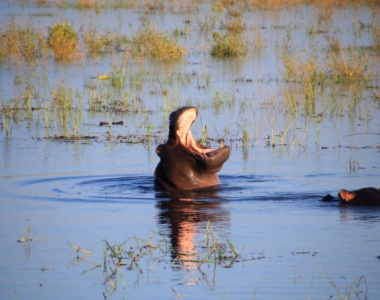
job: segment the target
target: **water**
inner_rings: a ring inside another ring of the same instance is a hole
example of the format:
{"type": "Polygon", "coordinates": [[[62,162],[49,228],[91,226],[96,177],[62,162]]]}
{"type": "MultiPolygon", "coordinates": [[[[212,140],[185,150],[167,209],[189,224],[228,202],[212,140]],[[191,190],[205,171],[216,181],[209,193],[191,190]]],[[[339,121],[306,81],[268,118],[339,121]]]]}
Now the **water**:
{"type": "MultiPolygon", "coordinates": [[[[11,104],[19,97],[22,104],[26,85],[32,85],[37,93],[31,105],[40,108],[62,81],[75,91],[74,106],[67,123],[63,123],[58,109],[29,111],[21,110],[9,119],[2,113],[0,132],[0,298],[5,299],[128,299],[328,299],[336,299],[349,293],[352,299],[377,299],[380,295],[380,208],[342,207],[336,202],[319,201],[327,194],[336,195],[341,188],[355,189],[367,186],[379,187],[380,115],[378,101],[378,75],[358,89],[353,85],[330,85],[316,88],[318,94],[312,108],[306,106],[304,96],[282,79],[281,61],[275,54],[290,34],[292,42],[299,51],[328,47],[322,34],[310,36],[306,33],[308,26],[317,24],[317,11],[307,6],[276,11],[245,11],[244,18],[249,32],[257,24],[268,44],[261,55],[254,54],[243,60],[219,60],[210,57],[206,49],[210,46],[210,35],[199,32],[198,23],[210,14],[217,19],[214,31],[226,14],[213,12],[207,4],[200,4],[201,10],[184,13],[164,12],[148,15],[149,21],[162,30],[189,27],[189,35],[179,40],[191,50],[183,62],[166,64],[149,61],[124,63],[120,53],[95,59],[86,57],[74,64],[59,65],[50,57],[45,66],[15,68],[12,64],[2,63],[0,86],[3,105],[11,104]],[[197,105],[200,114],[192,128],[195,138],[202,138],[202,125],[206,125],[213,147],[219,137],[232,147],[231,155],[220,173],[221,186],[202,192],[172,195],[154,189],[153,172],[159,160],[154,148],[167,137],[169,110],[182,105],[197,105]],[[111,109],[90,111],[91,94],[88,85],[92,80],[96,91],[111,102],[127,96],[136,111],[117,112],[111,109]],[[97,81],[95,76],[114,72],[113,59],[127,70],[128,85],[116,91],[106,82],[97,81]],[[115,259],[105,249],[106,243],[124,248],[122,264],[115,273],[115,259]],[[299,103],[298,114],[290,114],[283,96],[288,92],[294,92],[299,103]],[[78,136],[92,136],[96,138],[66,141],[53,136],[74,135],[74,119],[79,120],[78,136]],[[209,258],[207,242],[218,242],[217,251],[223,253],[222,259],[214,261],[214,253],[209,258]],[[124,121],[123,126],[99,127],[99,121],[124,121]],[[30,229],[30,242],[18,243],[27,225],[30,229]],[[245,147],[241,141],[244,128],[251,139],[245,147]],[[169,89],[165,111],[161,88],[169,89]],[[280,146],[280,132],[286,132],[286,146],[280,146]],[[137,142],[149,132],[153,135],[149,142],[137,142]],[[92,255],[76,251],[71,244],[90,251],[92,255]],[[273,147],[266,144],[267,136],[277,144],[273,147]],[[232,243],[239,254],[236,258],[228,242],[232,243]],[[5,127],[10,121],[10,135],[5,127]],[[22,84],[14,83],[21,76],[22,84]]],[[[13,16],[20,23],[30,19],[44,28],[67,17],[78,29],[94,22],[99,30],[115,30],[130,37],[141,25],[142,9],[93,11],[8,3],[2,4],[1,25],[7,24],[13,16]],[[41,11],[49,15],[37,17],[41,11]]],[[[325,29],[341,33],[343,45],[368,46],[373,42],[368,28],[359,33],[356,21],[378,20],[378,8],[349,8],[334,9],[335,16],[325,29]]]]}

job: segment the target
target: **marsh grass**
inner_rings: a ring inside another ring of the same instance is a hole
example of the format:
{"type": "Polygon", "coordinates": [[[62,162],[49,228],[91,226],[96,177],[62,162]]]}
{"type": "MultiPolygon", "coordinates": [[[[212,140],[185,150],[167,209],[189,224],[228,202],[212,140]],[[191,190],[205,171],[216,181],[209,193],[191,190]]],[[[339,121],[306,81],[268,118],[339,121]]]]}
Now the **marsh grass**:
{"type": "Polygon", "coordinates": [[[58,23],[54,24],[50,30],[47,42],[49,46],[53,51],[55,59],[64,61],[65,62],[69,62],[79,55],[78,48],[78,33],[74,30],[73,25],[67,22],[58,23]]]}
{"type": "Polygon", "coordinates": [[[227,22],[221,27],[224,27],[228,32],[235,33],[239,33],[243,32],[245,28],[245,24],[241,17],[234,17],[236,16],[228,18],[227,22]]]}
{"type": "Polygon", "coordinates": [[[31,230],[30,226],[26,226],[26,227],[22,235],[22,237],[16,242],[23,243],[32,242],[33,240],[38,241],[50,240],[49,239],[51,238],[34,238],[30,237],[30,234],[31,230]]]}
{"type": "Polygon", "coordinates": [[[248,42],[245,38],[240,35],[234,34],[221,34],[215,31],[212,36],[212,44],[210,52],[211,55],[218,58],[239,57],[243,57],[247,55],[249,47],[248,42]]]}
{"type": "Polygon", "coordinates": [[[331,53],[331,62],[330,60],[329,65],[331,72],[331,77],[337,82],[343,82],[364,81],[368,80],[372,78],[373,73],[372,68],[376,65],[377,61],[377,57],[369,55],[370,54],[366,52],[356,51],[351,46],[347,54],[340,48],[338,53],[331,53]]]}
{"type": "Polygon", "coordinates": [[[21,63],[36,63],[38,57],[45,57],[47,54],[47,44],[44,37],[39,30],[35,28],[32,22],[22,25],[17,24],[14,19],[6,26],[5,31],[1,30],[0,45],[0,62],[3,62],[10,57],[17,66],[21,63]]]}
{"type": "Polygon", "coordinates": [[[341,43],[341,39],[339,39],[335,36],[337,35],[328,36],[330,35],[326,35],[324,36],[328,44],[331,51],[336,52],[340,51],[342,48],[341,43]]]}
{"type": "Polygon", "coordinates": [[[267,43],[265,39],[262,36],[260,32],[258,27],[256,26],[255,25],[252,31],[253,35],[253,40],[252,38],[253,43],[253,47],[256,52],[260,52],[265,48],[267,43]]]}
{"type": "Polygon", "coordinates": [[[360,170],[360,166],[359,161],[358,161],[354,159],[350,158],[347,162],[347,167],[350,173],[355,173],[359,168],[360,170]]]}
{"type": "Polygon", "coordinates": [[[380,26],[378,25],[372,27],[372,34],[373,44],[376,51],[380,51],[380,26]]]}
{"type": "Polygon", "coordinates": [[[306,4],[310,5],[317,8],[329,9],[337,7],[357,6],[362,5],[367,5],[371,7],[378,7],[378,0],[361,0],[357,1],[353,0],[296,0],[269,0],[265,1],[255,0],[246,0],[246,6],[253,10],[257,9],[262,10],[277,10],[287,8],[297,7],[306,4]]]}
{"type": "Polygon", "coordinates": [[[140,57],[146,57],[154,59],[161,61],[175,61],[181,59],[187,52],[186,48],[178,44],[173,37],[169,36],[167,32],[148,27],[142,29],[137,33],[133,36],[131,44],[131,51],[133,55],[140,57]]]}
{"type": "Polygon", "coordinates": [[[115,52],[123,52],[126,47],[128,40],[125,36],[110,32],[102,34],[98,33],[97,28],[93,26],[85,32],[84,39],[85,44],[87,53],[93,56],[96,56],[102,54],[107,54],[115,52]]]}
{"type": "Polygon", "coordinates": [[[329,55],[323,56],[322,58],[317,56],[316,51],[308,58],[304,58],[298,53],[291,55],[287,46],[283,46],[282,56],[284,76],[285,80],[303,83],[306,96],[311,91],[310,88],[316,84],[321,84],[327,81],[338,83],[350,83],[370,80],[373,75],[373,70],[377,62],[377,57],[369,54],[368,52],[357,50],[351,47],[346,51],[341,48],[340,41],[333,37],[326,37],[332,51],[329,55]]]}
{"type": "Polygon", "coordinates": [[[331,278],[329,278],[329,283],[335,290],[338,299],[368,299],[367,296],[368,292],[368,288],[365,276],[361,276],[355,280],[350,284],[347,283],[347,279],[343,276],[340,278],[343,279],[345,283],[344,292],[341,292],[340,288],[339,288],[337,283],[331,278]]]}

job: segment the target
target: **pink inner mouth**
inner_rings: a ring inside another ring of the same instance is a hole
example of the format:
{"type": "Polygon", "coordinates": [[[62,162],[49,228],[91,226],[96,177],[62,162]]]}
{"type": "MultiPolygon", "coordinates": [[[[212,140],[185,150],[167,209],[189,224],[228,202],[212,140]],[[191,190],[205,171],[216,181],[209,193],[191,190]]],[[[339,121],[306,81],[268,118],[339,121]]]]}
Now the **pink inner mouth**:
{"type": "Polygon", "coordinates": [[[194,152],[203,156],[207,156],[208,152],[209,153],[219,149],[217,148],[207,148],[197,142],[192,136],[190,127],[196,119],[197,114],[195,108],[191,108],[182,113],[178,121],[178,125],[176,133],[180,140],[181,144],[187,147],[190,151],[194,152]]]}

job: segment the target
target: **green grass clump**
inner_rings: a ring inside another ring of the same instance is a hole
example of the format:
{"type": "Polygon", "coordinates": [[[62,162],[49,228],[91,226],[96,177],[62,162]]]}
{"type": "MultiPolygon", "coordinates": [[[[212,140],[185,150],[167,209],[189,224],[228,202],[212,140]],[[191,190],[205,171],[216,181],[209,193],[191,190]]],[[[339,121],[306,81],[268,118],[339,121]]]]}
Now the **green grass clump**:
{"type": "Polygon", "coordinates": [[[150,58],[156,59],[162,61],[174,61],[179,59],[183,57],[187,52],[186,48],[180,45],[171,37],[165,32],[162,32],[152,28],[148,27],[147,29],[144,29],[135,34],[132,40],[132,54],[138,56],[144,56],[150,58]]]}
{"type": "Polygon", "coordinates": [[[221,58],[232,57],[239,57],[247,55],[248,51],[248,42],[239,35],[233,34],[229,34],[221,35],[217,32],[213,32],[213,40],[212,47],[210,53],[212,56],[221,58]]]}
{"type": "Polygon", "coordinates": [[[66,62],[70,61],[77,55],[78,41],[78,35],[71,24],[66,22],[58,24],[54,24],[49,33],[48,42],[49,47],[53,50],[55,58],[58,60],[62,60],[66,62]]]}

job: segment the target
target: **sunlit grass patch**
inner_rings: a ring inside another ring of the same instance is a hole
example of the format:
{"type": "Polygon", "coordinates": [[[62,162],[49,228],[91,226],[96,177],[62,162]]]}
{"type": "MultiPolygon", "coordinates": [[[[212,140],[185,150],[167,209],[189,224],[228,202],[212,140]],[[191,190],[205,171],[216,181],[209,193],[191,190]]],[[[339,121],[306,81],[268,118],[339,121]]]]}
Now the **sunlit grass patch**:
{"type": "Polygon", "coordinates": [[[74,93],[72,89],[72,88],[67,87],[67,86],[63,81],[63,83],[56,85],[58,86],[51,91],[53,109],[73,109],[74,93]]]}
{"type": "Polygon", "coordinates": [[[71,24],[67,22],[62,22],[64,23],[54,24],[49,33],[48,42],[49,47],[54,51],[54,57],[58,60],[62,60],[68,62],[78,55],[78,35],[71,24]]]}
{"type": "Polygon", "coordinates": [[[162,61],[173,61],[181,59],[187,52],[186,48],[178,44],[173,37],[169,36],[167,32],[162,32],[158,30],[149,27],[139,31],[138,33],[133,36],[131,45],[132,49],[131,51],[133,55],[146,57],[156,59],[162,61]]]}
{"type": "Polygon", "coordinates": [[[253,29],[253,47],[255,51],[259,52],[263,50],[266,46],[267,43],[266,42],[263,38],[257,26],[256,25],[253,29]]]}
{"type": "Polygon", "coordinates": [[[332,78],[337,81],[347,81],[349,82],[361,80],[369,80],[373,74],[372,70],[375,65],[377,61],[377,57],[371,56],[365,52],[356,52],[353,48],[349,48],[348,57],[341,48],[338,53],[332,53],[331,57],[331,61],[329,62],[329,66],[332,78]]]}
{"type": "Polygon", "coordinates": [[[325,81],[326,75],[323,69],[322,63],[317,57],[315,53],[309,58],[302,59],[300,54],[291,55],[288,50],[284,45],[282,53],[282,60],[284,68],[284,74],[285,80],[290,81],[299,81],[305,83],[310,83],[314,84],[325,81]]]}
{"type": "Polygon", "coordinates": [[[96,55],[107,53],[111,53],[115,51],[118,52],[123,51],[122,46],[127,43],[127,37],[118,35],[110,33],[100,34],[97,32],[96,28],[92,28],[86,32],[84,36],[84,40],[86,48],[87,53],[93,56],[98,56],[96,55]]]}
{"type": "Polygon", "coordinates": [[[341,40],[336,37],[335,35],[331,36],[326,35],[325,38],[328,44],[331,51],[338,51],[342,48],[341,44],[341,40]]]}
{"type": "Polygon", "coordinates": [[[283,47],[282,58],[284,69],[284,74],[285,80],[302,82],[304,84],[311,84],[322,83],[327,80],[331,80],[335,82],[351,82],[371,79],[373,75],[373,69],[377,62],[377,57],[363,51],[356,50],[352,47],[346,51],[342,49],[339,42],[332,44],[331,48],[335,50],[331,54],[323,56],[320,58],[314,53],[311,57],[303,60],[299,54],[291,55],[285,46],[283,47]]]}
{"type": "Polygon", "coordinates": [[[46,55],[47,51],[47,45],[45,40],[43,36],[39,31],[35,29],[32,23],[25,24],[24,26],[17,24],[13,19],[7,26],[5,30],[1,30],[0,45],[0,62],[4,61],[9,58],[12,58],[15,63],[19,63],[24,62],[32,63],[36,61],[38,57],[46,55]]]}
{"type": "Polygon", "coordinates": [[[213,39],[212,47],[210,52],[211,56],[223,58],[228,57],[239,57],[246,56],[248,52],[248,42],[244,38],[239,35],[233,34],[228,34],[220,35],[218,32],[214,32],[212,37],[213,39]]]}
{"type": "Polygon", "coordinates": [[[380,51],[380,26],[373,26],[372,31],[373,45],[376,51],[380,51]]]}
{"type": "Polygon", "coordinates": [[[294,7],[305,3],[305,1],[303,0],[268,0],[264,1],[256,0],[248,0],[247,2],[247,6],[252,9],[259,9],[263,10],[272,9],[281,9],[287,7],[294,7]]]}
{"type": "Polygon", "coordinates": [[[277,10],[292,7],[297,7],[305,4],[314,6],[314,7],[327,9],[333,7],[341,7],[354,6],[367,5],[372,7],[378,7],[378,0],[358,0],[360,1],[354,0],[268,0],[264,1],[258,0],[247,0],[246,4],[250,9],[273,10],[277,10]]]}
{"type": "Polygon", "coordinates": [[[228,19],[226,24],[224,26],[226,30],[232,33],[239,33],[243,32],[245,28],[245,24],[243,20],[239,17],[232,17],[228,19]]]}

